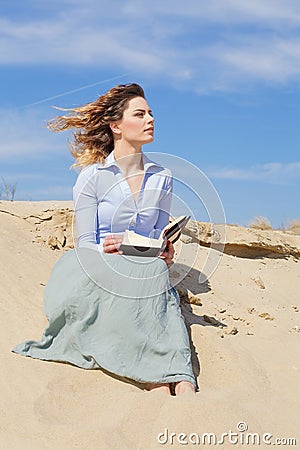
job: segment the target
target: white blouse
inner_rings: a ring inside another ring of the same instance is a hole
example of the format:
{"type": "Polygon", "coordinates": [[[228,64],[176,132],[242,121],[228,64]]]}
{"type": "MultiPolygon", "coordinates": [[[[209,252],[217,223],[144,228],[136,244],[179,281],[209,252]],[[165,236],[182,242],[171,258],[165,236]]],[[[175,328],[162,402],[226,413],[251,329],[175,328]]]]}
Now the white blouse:
{"type": "Polygon", "coordinates": [[[78,242],[77,246],[95,249],[102,252],[105,237],[110,234],[123,234],[126,229],[133,230],[137,233],[145,236],[157,238],[162,230],[169,222],[170,209],[173,187],[173,180],[171,171],[151,160],[143,153],[144,176],[137,202],[135,201],[128,183],[118,165],[112,151],[103,164],[96,163],[86,167],[80,172],[73,188],[73,195],[78,242]]]}

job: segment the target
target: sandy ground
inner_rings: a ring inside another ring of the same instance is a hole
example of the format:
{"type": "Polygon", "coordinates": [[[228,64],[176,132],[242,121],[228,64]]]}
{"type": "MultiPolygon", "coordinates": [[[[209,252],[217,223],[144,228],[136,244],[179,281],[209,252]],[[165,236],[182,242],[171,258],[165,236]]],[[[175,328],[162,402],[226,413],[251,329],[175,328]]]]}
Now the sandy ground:
{"type": "Polygon", "coordinates": [[[267,442],[274,446],[276,438],[294,438],[298,443],[284,448],[300,448],[299,418],[300,332],[299,294],[300,290],[300,238],[273,231],[253,234],[253,230],[236,227],[229,228],[225,253],[210,249],[204,237],[202,246],[189,232],[182,241],[176,243],[176,261],[170,269],[170,278],[180,291],[182,298],[182,310],[191,339],[193,366],[200,390],[195,396],[178,397],[146,392],[131,384],[115,379],[99,370],[87,371],[70,365],[25,358],[10,352],[15,345],[27,339],[39,339],[47,322],[43,312],[43,290],[53,266],[60,256],[72,246],[72,202],[4,202],[0,204],[1,233],[0,237],[1,261],[0,305],[1,311],[0,341],[1,349],[1,405],[0,435],[1,449],[117,449],[210,448],[215,445],[202,444],[203,433],[214,433],[216,440],[220,442],[222,433],[238,433],[230,438],[226,435],[220,448],[270,448],[267,442]],[[257,433],[255,445],[243,445],[248,433],[257,433]],[[208,262],[209,279],[200,284],[199,279],[208,262]]]}

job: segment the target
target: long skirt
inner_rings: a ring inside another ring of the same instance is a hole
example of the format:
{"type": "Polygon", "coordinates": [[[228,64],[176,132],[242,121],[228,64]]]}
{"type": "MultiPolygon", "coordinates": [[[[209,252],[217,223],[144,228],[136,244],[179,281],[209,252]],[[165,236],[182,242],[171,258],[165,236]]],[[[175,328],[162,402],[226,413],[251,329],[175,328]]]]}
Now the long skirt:
{"type": "Polygon", "coordinates": [[[44,291],[44,309],[49,323],[39,341],[28,340],[16,346],[13,352],[43,360],[67,362],[85,369],[103,369],[113,374],[143,383],[166,383],[186,380],[196,385],[191,363],[191,355],[189,339],[179,304],[180,299],[176,290],[170,286],[168,269],[164,261],[160,258],[106,254],[87,248],[75,248],[62,255],[55,265],[44,291]]]}

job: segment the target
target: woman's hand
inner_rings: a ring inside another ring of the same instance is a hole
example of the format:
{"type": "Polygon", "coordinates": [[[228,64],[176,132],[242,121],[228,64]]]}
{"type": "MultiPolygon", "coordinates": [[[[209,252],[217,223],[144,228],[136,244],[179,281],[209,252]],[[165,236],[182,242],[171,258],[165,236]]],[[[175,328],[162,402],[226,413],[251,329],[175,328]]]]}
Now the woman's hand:
{"type": "Polygon", "coordinates": [[[168,239],[167,244],[165,251],[158,256],[163,259],[164,259],[168,267],[170,267],[171,264],[174,256],[175,251],[173,245],[168,239]]]}
{"type": "Polygon", "coordinates": [[[119,248],[123,240],[123,235],[116,234],[112,234],[105,237],[103,244],[103,252],[105,253],[109,253],[118,254],[116,253],[122,254],[122,251],[119,251],[119,248]]]}

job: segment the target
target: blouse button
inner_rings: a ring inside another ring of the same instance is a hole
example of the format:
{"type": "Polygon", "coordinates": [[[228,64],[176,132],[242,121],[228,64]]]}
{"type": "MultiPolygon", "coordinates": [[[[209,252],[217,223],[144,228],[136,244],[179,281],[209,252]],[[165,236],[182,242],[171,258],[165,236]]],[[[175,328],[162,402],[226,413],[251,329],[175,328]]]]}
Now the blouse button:
{"type": "Polygon", "coordinates": [[[134,214],[130,222],[129,227],[135,227],[136,221],[136,214],[134,214]]]}

